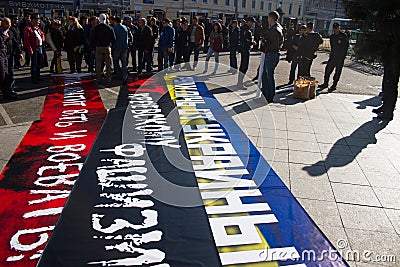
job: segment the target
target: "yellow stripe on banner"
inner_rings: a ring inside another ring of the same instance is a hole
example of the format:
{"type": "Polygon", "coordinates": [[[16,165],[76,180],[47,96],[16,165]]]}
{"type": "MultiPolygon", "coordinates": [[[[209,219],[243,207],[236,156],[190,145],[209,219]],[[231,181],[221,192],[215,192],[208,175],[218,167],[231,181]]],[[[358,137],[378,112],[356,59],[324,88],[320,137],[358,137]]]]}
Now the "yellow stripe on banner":
{"type": "MultiPolygon", "coordinates": [[[[265,250],[270,248],[269,244],[258,227],[256,227],[257,232],[262,242],[258,244],[243,245],[226,247],[218,247],[219,253],[223,253],[240,251],[261,250],[265,250]]],[[[175,76],[164,76],[165,81],[171,98],[176,107],[176,95],[174,83],[175,76]]],[[[231,267],[239,266],[258,267],[262,266],[267,267],[275,267],[279,266],[277,262],[261,262],[257,263],[249,263],[233,265],[228,265],[231,267]]],[[[208,123],[203,119],[188,120],[179,118],[181,126],[188,125],[204,125],[208,123]]],[[[225,199],[217,199],[213,200],[208,199],[202,201],[206,207],[213,206],[217,206],[226,205],[227,203],[225,199]]],[[[234,213],[236,214],[213,215],[208,215],[209,218],[229,217],[248,216],[250,215],[247,213],[234,213]]],[[[241,233],[238,227],[233,226],[226,228],[227,234],[232,235],[241,233]]],[[[188,149],[189,156],[202,156],[200,149],[188,149]]],[[[187,110],[196,110],[196,106],[183,106],[178,109],[187,110]]],[[[199,183],[211,182],[206,179],[198,178],[197,181],[199,183]]],[[[208,144],[212,144],[214,142],[208,141],[203,141],[198,143],[208,144]]],[[[185,136],[185,140],[190,140],[190,138],[185,136]]],[[[197,162],[192,160],[192,164],[197,162]]],[[[205,192],[210,190],[201,190],[205,192]]],[[[231,190],[235,190],[232,187],[231,190]]],[[[182,90],[179,91],[182,93],[182,90]]]]}

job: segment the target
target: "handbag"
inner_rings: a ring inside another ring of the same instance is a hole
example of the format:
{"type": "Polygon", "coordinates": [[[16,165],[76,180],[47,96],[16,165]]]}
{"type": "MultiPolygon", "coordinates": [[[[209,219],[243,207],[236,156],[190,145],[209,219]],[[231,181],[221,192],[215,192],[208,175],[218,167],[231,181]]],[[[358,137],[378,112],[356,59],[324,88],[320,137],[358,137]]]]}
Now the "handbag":
{"type": "Polygon", "coordinates": [[[219,39],[215,39],[213,43],[213,51],[216,52],[221,52],[222,50],[222,41],[219,39]]]}

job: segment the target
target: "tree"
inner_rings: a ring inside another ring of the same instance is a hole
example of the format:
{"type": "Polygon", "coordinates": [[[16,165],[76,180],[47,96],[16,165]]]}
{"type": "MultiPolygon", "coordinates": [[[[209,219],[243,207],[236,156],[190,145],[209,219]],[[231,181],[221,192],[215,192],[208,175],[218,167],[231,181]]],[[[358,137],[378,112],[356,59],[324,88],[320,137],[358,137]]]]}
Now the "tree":
{"type": "Polygon", "coordinates": [[[354,49],[357,57],[365,59],[371,62],[384,60],[389,64],[395,66],[400,62],[400,1],[374,0],[343,0],[344,6],[348,15],[359,27],[364,34],[360,41],[359,39],[354,49]]]}

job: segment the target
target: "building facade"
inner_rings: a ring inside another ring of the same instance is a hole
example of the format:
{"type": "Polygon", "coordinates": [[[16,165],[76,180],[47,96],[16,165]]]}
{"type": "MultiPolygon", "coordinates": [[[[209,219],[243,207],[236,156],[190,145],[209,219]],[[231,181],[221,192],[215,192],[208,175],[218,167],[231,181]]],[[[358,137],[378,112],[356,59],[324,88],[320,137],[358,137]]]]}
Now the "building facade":
{"type": "Polygon", "coordinates": [[[305,0],[304,20],[309,21],[313,21],[315,26],[315,30],[319,32],[325,36],[328,35],[328,31],[330,23],[333,18],[347,18],[347,16],[343,4],[343,0],[305,0]]]}

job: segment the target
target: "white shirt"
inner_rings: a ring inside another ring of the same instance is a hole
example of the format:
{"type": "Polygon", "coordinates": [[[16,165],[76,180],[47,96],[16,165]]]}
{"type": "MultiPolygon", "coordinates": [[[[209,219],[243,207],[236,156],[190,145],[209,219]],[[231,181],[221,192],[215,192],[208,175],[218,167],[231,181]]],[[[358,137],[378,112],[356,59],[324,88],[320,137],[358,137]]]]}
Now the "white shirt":
{"type": "Polygon", "coordinates": [[[41,47],[43,43],[42,37],[39,31],[39,29],[40,28],[36,27],[34,28],[34,32],[36,36],[36,40],[37,40],[36,42],[39,48],[40,45],[41,47]]]}

